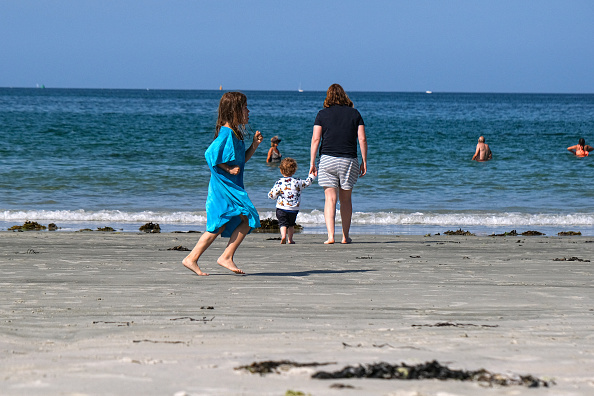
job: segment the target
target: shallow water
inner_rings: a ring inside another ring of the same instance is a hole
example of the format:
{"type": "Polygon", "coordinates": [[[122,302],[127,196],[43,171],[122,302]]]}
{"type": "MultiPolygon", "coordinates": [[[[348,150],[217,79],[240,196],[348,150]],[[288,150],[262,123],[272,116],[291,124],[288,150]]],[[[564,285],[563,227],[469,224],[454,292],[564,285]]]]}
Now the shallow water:
{"type": "MultiPolygon", "coordinates": [[[[565,150],[583,136],[588,144],[594,141],[594,95],[391,93],[354,92],[349,94],[365,120],[369,144],[369,172],[354,188],[354,232],[425,234],[460,228],[485,233],[546,228],[552,232],[570,229],[594,236],[594,189],[588,179],[594,168],[591,158],[578,159],[565,150]],[[479,135],[484,135],[494,154],[494,160],[482,163],[470,161],[479,135]]],[[[209,177],[203,154],[212,139],[220,91],[179,91],[20,89],[0,89],[0,132],[4,143],[0,149],[0,230],[27,220],[92,228],[119,224],[125,231],[150,220],[161,224],[163,228],[204,229],[205,219],[204,207],[209,177]]],[[[301,166],[296,176],[306,177],[313,120],[324,99],[325,92],[285,92],[247,91],[251,128],[262,132],[266,140],[247,166],[245,185],[262,218],[273,216],[275,203],[266,194],[280,175],[277,168],[265,163],[269,137],[281,136],[280,153],[295,158],[301,166]]],[[[304,191],[299,221],[307,232],[323,232],[323,190],[315,184],[304,191]]]]}

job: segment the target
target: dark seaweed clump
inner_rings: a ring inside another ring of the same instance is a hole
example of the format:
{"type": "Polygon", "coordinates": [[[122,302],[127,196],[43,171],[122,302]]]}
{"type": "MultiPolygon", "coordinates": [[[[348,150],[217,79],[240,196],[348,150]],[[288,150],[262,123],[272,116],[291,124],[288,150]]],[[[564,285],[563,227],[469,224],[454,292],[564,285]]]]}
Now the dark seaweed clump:
{"type": "Polygon", "coordinates": [[[400,365],[392,365],[384,362],[373,364],[354,366],[347,366],[340,371],[332,372],[328,372],[320,371],[312,375],[312,378],[321,379],[369,378],[384,379],[418,380],[427,379],[473,381],[491,385],[507,386],[512,385],[521,385],[529,387],[538,387],[542,386],[547,387],[554,383],[536,378],[530,375],[513,377],[491,373],[484,369],[474,371],[458,370],[453,370],[440,364],[436,360],[412,366],[404,364],[400,365]]]}
{"type": "Polygon", "coordinates": [[[580,236],[582,235],[581,232],[569,231],[565,231],[567,232],[560,232],[556,235],[561,236],[580,236]]]}
{"type": "Polygon", "coordinates": [[[9,228],[8,229],[8,230],[13,231],[34,231],[45,230],[47,227],[40,224],[36,222],[29,221],[25,221],[25,223],[21,226],[16,225],[9,228]]]}
{"type": "Polygon", "coordinates": [[[97,231],[106,232],[111,232],[115,231],[114,228],[107,226],[105,227],[99,227],[98,226],[97,231]]]}
{"type": "MultiPolygon", "coordinates": [[[[267,233],[276,233],[281,231],[279,225],[278,220],[270,218],[260,220],[261,227],[252,230],[252,232],[267,233]]],[[[302,225],[296,224],[294,227],[295,232],[301,232],[303,229],[302,225]]]]}
{"type": "Polygon", "coordinates": [[[166,249],[168,250],[183,251],[189,251],[191,250],[187,248],[182,246],[183,245],[179,245],[171,248],[166,249]]]}
{"type": "Polygon", "coordinates": [[[571,257],[567,258],[563,257],[564,258],[556,258],[552,260],[555,261],[571,261],[586,262],[590,262],[590,260],[586,259],[581,259],[577,257],[571,257]]]}
{"type": "Polygon", "coordinates": [[[456,231],[453,231],[449,230],[444,232],[445,235],[454,235],[471,236],[475,236],[475,234],[474,234],[469,231],[463,231],[461,228],[456,231]]]}
{"type": "Polygon", "coordinates": [[[154,223],[150,222],[143,225],[139,228],[139,230],[147,233],[160,233],[161,230],[159,225],[158,223],[154,223]]]}
{"type": "Polygon", "coordinates": [[[262,375],[273,373],[279,373],[282,368],[303,367],[308,367],[324,365],[333,364],[335,363],[319,363],[315,362],[309,363],[299,363],[287,360],[281,360],[279,361],[271,361],[253,362],[252,364],[243,366],[236,367],[235,370],[246,370],[253,374],[258,374],[262,375]]]}
{"type": "Polygon", "coordinates": [[[538,231],[532,230],[526,231],[520,234],[518,234],[516,230],[511,230],[513,231],[503,233],[501,234],[492,234],[489,236],[515,236],[519,235],[526,236],[539,236],[546,235],[543,233],[538,231]]]}

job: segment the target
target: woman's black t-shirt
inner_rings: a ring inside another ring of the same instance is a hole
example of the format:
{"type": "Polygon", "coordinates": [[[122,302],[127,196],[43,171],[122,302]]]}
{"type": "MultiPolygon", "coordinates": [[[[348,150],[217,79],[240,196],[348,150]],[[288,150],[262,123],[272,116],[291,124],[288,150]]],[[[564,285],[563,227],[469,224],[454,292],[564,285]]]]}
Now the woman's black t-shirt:
{"type": "Polygon", "coordinates": [[[320,156],[325,155],[336,157],[357,158],[357,145],[358,129],[359,125],[364,125],[364,122],[358,110],[345,105],[335,105],[320,110],[317,115],[314,124],[322,127],[322,134],[319,152],[320,156]]]}

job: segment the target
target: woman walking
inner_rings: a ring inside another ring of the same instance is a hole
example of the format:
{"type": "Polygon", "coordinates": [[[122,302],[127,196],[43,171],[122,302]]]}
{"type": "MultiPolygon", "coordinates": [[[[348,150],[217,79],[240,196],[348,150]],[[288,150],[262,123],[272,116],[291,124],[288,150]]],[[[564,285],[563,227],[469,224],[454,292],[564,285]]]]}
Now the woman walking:
{"type": "Polygon", "coordinates": [[[324,109],[319,111],[315,120],[311,144],[311,157],[309,173],[318,176],[318,184],[324,188],[325,196],[324,214],[328,237],[326,244],[334,244],[336,205],[340,201],[340,211],[342,226],[342,243],[347,244],[351,242],[349,234],[352,215],[352,205],[351,194],[358,177],[364,176],[367,171],[367,145],[364,122],[359,112],[353,107],[353,103],[344,90],[339,84],[333,84],[328,88],[326,97],[323,105],[324,109]],[[361,164],[359,164],[357,156],[357,141],[361,152],[361,164]],[[318,150],[320,157],[318,170],[315,163],[318,150]]]}

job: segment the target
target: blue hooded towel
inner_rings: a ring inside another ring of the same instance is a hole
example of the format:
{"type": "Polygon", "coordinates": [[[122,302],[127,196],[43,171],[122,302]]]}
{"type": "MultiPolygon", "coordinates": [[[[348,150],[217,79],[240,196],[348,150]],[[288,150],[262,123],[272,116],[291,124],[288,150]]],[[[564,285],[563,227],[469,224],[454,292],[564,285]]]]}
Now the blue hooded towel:
{"type": "Polygon", "coordinates": [[[251,229],[260,227],[259,215],[244,189],[243,180],[243,175],[245,164],[245,144],[243,140],[239,140],[231,129],[227,127],[221,127],[218,135],[205,152],[206,161],[211,171],[211,175],[206,203],[207,221],[206,231],[213,233],[217,233],[220,227],[226,224],[225,229],[221,235],[228,238],[241,222],[240,215],[244,215],[248,218],[251,229]],[[241,168],[237,175],[232,175],[217,166],[224,163],[231,165],[237,165],[241,168]]]}

